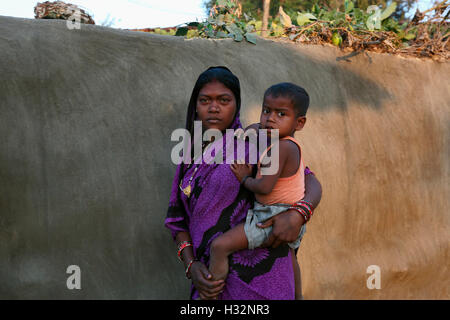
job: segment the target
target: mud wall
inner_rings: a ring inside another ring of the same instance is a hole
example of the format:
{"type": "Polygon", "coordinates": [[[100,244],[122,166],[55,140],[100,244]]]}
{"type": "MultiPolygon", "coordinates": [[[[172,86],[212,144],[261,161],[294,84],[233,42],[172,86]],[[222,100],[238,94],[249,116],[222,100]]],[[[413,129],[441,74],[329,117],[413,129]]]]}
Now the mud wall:
{"type": "Polygon", "coordinates": [[[346,54],[328,46],[300,46],[289,43],[259,40],[257,46],[225,40],[184,39],[84,25],[80,30],[69,30],[64,21],[34,20],[0,17],[0,299],[182,299],[188,297],[189,282],[184,279],[183,268],[176,258],[176,248],[163,225],[174,167],[170,160],[170,132],[183,126],[188,99],[197,76],[210,65],[226,65],[240,78],[243,91],[243,124],[259,120],[259,108],[264,90],[274,82],[291,81],[305,87],[312,99],[306,127],[297,137],[303,146],[305,160],[323,184],[323,199],[308,227],[299,255],[305,299],[449,299],[449,112],[450,108],[449,65],[382,54],[363,54],[344,60],[338,58],[346,54]],[[68,265],[78,265],[81,270],[81,290],[69,290],[66,285],[68,265]],[[369,290],[366,285],[369,265],[380,266],[381,289],[369,290]]]}

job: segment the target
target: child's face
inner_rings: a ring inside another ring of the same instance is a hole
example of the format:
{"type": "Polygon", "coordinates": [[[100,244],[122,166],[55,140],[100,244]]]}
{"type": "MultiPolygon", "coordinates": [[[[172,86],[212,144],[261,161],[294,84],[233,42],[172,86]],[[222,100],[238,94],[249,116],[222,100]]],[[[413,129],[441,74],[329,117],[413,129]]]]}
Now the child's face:
{"type": "Polygon", "coordinates": [[[292,101],[288,98],[280,96],[276,98],[270,95],[269,95],[264,98],[260,121],[262,129],[268,129],[268,134],[270,137],[270,129],[278,129],[280,138],[287,136],[292,136],[294,132],[302,129],[306,121],[306,117],[303,116],[297,117],[292,101]]]}

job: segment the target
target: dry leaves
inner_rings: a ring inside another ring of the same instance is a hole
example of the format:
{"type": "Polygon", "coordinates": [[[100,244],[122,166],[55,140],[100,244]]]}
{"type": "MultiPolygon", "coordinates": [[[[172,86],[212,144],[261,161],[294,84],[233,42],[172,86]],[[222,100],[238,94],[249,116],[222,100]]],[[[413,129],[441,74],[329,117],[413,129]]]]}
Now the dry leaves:
{"type": "Polygon", "coordinates": [[[59,1],[49,2],[51,1],[47,1],[42,3],[37,3],[34,9],[36,19],[58,19],[69,20],[78,11],[80,15],[80,22],[87,24],[95,24],[95,23],[91,16],[82,9],[77,6],[72,4],[59,1]]]}
{"type": "Polygon", "coordinates": [[[437,61],[443,62],[450,59],[449,48],[450,27],[448,18],[449,13],[443,16],[450,4],[443,2],[437,6],[422,13],[418,11],[405,29],[405,33],[415,30],[416,38],[406,41],[402,41],[402,38],[396,33],[392,31],[382,31],[352,30],[342,27],[328,27],[327,21],[316,21],[304,26],[292,26],[285,29],[287,34],[292,41],[313,44],[317,44],[332,43],[332,39],[333,33],[338,33],[342,38],[341,48],[350,48],[356,51],[369,51],[407,55],[419,57],[427,57],[437,61]],[[425,13],[433,11],[434,8],[434,16],[430,17],[426,17],[425,13]]]}

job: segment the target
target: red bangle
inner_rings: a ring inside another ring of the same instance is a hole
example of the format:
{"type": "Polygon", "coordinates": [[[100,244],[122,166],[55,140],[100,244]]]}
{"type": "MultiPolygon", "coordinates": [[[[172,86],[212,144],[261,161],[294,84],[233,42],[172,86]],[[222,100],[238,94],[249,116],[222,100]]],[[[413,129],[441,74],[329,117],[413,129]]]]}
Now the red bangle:
{"type": "Polygon", "coordinates": [[[190,261],[186,269],[185,274],[185,275],[187,279],[191,279],[191,276],[189,275],[190,269],[192,265],[195,261],[199,261],[196,259],[194,259],[190,261]]]}
{"type": "Polygon", "coordinates": [[[181,254],[184,248],[185,249],[186,247],[193,246],[192,242],[188,241],[185,241],[181,242],[178,246],[178,254],[177,252],[178,258],[181,262],[182,261],[181,254]]]}
{"type": "Polygon", "coordinates": [[[312,216],[312,212],[310,208],[304,205],[299,206],[297,207],[304,210],[304,211],[308,216],[309,217],[310,217],[312,216]]]}
{"type": "Polygon", "coordinates": [[[312,203],[309,202],[304,200],[301,200],[296,203],[298,205],[302,205],[307,207],[311,212],[311,214],[314,208],[312,204],[312,203]]]}
{"type": "Polygon", "coordinates": [[[311,217],[313,213],[313,207],[311,203],[303,200],[301,200],[294,205],[294,206],[300,208],[304,209],[307,214],[311,217]]]}
{"type": "Polygon", "coordinates": [[[310,218],[310,216],[308,216],[308,215],[303,209],[296,207],[291,208],[297,211],[302,215],[305,220],[306,223],[310,218]]]}
{"type": "Polygon", "coordinates": [[[297,205],[296,203],[296,205],[289,208],[289,209],[293,209],[300,213],[304,218],[306,223],[308,221],[309,221],[311,217],[311,213],[303,206],[297,205]]]}

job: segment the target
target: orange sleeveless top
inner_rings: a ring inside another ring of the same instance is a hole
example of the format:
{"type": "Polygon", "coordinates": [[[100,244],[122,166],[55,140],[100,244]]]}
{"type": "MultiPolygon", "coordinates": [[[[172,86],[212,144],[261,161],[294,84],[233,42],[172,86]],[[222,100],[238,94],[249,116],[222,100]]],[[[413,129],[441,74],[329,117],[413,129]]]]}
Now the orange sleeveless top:
{"type": "MultiPolygon", "coordinates": [[[[301,153],[301,148],[298,142],[293,137],[288,136],[279,140],[291,140],[298,146],[300,154],[300,163],[296,173],[292,176],[279,178],[278,179],[270,193],[265,195],[255,194],[256,200],[261,203],[267,205],[278,203],[288,204],[292,205],[300,200],[304,197],[305,189],[305,182],[303,156],[301,153]]],[[[271,144],[263,153],[258,164],[258,171],[256,177],[257,179],[262,177],[260,171],[260,166],[261,160],[272,146],[271,144]]]]}

